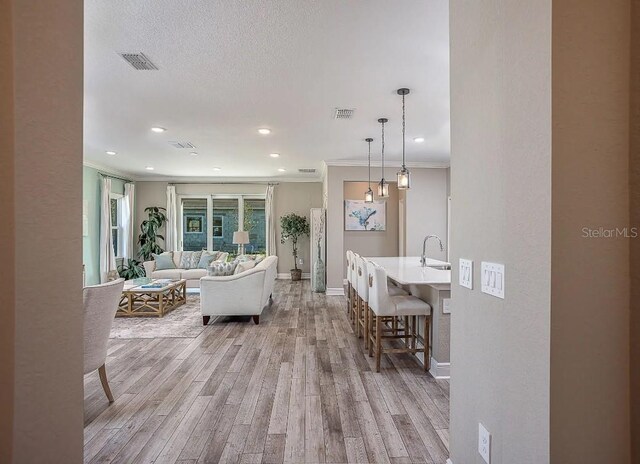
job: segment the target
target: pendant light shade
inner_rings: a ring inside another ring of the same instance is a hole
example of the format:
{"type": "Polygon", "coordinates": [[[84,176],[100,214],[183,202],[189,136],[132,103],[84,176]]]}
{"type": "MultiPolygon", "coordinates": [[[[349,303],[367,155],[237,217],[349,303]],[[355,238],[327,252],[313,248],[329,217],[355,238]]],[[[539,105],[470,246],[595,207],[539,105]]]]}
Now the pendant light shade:
{"type": "Polygon", "coordinates": [[[399,190],[405,190],[410,188],[410,174],[409,170],[405,167],[405,96],[410,93],[410,89],[406,88],[401,88],[397,90],[398,94],[402,96],[402,166],[401,170],[397,172],[397,185],[399,190]]]}
{"type": "Polygon", "coordinates": [[[381,149],[382,173],[380,182],[378,184],[378,197],[383,198],[389,198],[389,185],[384,177],[384,151],[385,147],[384,130],[384,125],[388,122],[388,118],[381,118],[377,120],[381,125],[381,149]]]}
{"type": "Polygon", "coordinates": [[[366,138],[365,140],[368,144],[368,189],[365,193],[365,203],[373,203],[374,199],[373,191],[371,189],[371,143],[373,140],[373,138],[366,138]]]}

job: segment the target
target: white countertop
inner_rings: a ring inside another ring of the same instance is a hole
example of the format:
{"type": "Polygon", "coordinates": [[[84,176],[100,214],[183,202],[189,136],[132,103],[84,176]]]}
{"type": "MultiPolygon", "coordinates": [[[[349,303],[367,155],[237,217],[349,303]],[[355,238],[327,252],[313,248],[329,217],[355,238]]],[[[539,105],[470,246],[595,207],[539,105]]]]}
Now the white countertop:
{"type": "Polygon", "coordinates": [[[442,261],[427,258],[427,266],[422,267],[420,261],[420,257],[415,256],[413,257],[371,257],[366,259],[374,262],[385,269],[388,277],[402,285],[441,285],[446,284],[450,285],[451,281],[451,271],[431,268],[429,266],[435,266],[448,265],[449,263],[442,261]]]}

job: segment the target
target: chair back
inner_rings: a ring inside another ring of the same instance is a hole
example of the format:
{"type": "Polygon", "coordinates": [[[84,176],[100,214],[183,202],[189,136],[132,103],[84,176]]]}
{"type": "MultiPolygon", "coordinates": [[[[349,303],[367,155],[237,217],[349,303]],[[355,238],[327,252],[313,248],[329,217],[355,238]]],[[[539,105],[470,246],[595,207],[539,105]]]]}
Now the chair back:
{"type": "Polygon", "coordinates": [[[360,297],[363,301],[368,302],[369,298],[368,271],[368,260],[360,256],[356,257],[356,266],[357,288],[358,293],[360,297]]]}
{"type": "Polygon", "coordinates": [[[395,314],[395,307],[390,298],[387,285],[387,274],[384,268],[381,267],[370,261],[369,261],[367,266],[368,274],[368,287],[369,285],[368,301],[369,307],[379,316],[390,316],[395,314]]]}
{"type": "Polygon", "coordinates": [[[107,352],[107,345],[112,322],[118,308],[124,285],[124,279],[119,279],[104,284],[86,287],[83,290],[84,320],[84,374],[88,373],[96,370],[105,363],[107,352]]]}
{"type": "Polygon", "coordinates": [[[350,281],[353,287],[353,288],[357,290],[357,269],[356,264],[357,260],[361,256],[354,252],[353,251],[351,255],[350,266],[350,281]]]}
{"type": "Polygon", "coordinates": [[[351,283],[352,279],[351,278],[351,264],[353,252],[351,250],[347,250],[346,255],[346,278],[349,283],[351,283]]]}

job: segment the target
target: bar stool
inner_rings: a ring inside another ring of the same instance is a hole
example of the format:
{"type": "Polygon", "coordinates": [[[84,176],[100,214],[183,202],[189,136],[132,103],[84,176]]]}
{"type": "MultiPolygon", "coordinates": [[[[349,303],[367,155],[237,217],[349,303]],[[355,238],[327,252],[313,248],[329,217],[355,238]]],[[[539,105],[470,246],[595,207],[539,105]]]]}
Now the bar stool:
{"type": "Polygon", "coordinates": [[[352,288],[350,276],[351,268],[351,261],[353,252],[350,250],[346,250],[346,270],[347,290],[346,294],[347,306],[347,315],[351,318],[351,307],[352,288]]]}
{"type": "Polygon", "coordinates": [[[429,348],[431,309],[430,305],[415,297],[408,295],[390,296],[388,288],[386,270],[370,262],[368,268],[369,299],[368,303],[369,307],[368,323],[369,329],[369,357],[375,353],[376,361],[376,372],[380,372],[381,353],[409,353],[424,352],[424,370],[428,371],[430,366],[429,359],[429,348]],[[417,334],[417,316],[424,316],[424,347],[420,349],[416,348],[417,334]],[[404,317],[404,329],[392,330],[386,330],[392,335],[385,335],[383,323],[392,322],[398,317],[404,317]],[[382,343],[383,339],[399,339],[404,338],[406,345],[402,348],[394,348],[384,347],[382,343]],[[398,330],[402,330],[403,334],[397,334],[398,330]]]}
{"type": "Polygon", "coordinates": [[[361,258],[359,254],[355,252],[352,252],[351,257],[350,275],[352,291],[351,302],[351,319],[356,335],[359,336],[359,330],[358,323],[359,317],[358,313],[360,306],[360,301],[358,292],[357,267],[357,261],[361,258]]]}

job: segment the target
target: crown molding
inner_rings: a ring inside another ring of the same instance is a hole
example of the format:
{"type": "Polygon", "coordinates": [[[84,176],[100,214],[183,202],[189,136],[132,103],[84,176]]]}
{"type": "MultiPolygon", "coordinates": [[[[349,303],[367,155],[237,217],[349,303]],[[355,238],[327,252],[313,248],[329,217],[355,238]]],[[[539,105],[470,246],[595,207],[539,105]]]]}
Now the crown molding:
{"type": "Polygon", "coordinates": [[[162,182],[186,184],[201,184],[205,183],[216,184],[237,184],[248,183],[257,184],[280,183],[317,183],[322,182],[322,179],[317,177],[303,178],[271,177],[230,177],[210,176],[206,177],[170,176],[150,176],[148,177],[138,177],[133,180],[140,182],[162,182]]]}
{"type": "Polygon", "coordinates": [[[135,175],[128,172],[119,170],[103,165],[89,161],[83,160],[83,165],[90,168],[95,169],[105,174],[109,174],[114,176],[123,177],[133,181],[137,180],[135,175]]]}
{"type": "MultiPolygon", "coordinates": [[[[341,167],[367,167],[368,163],[366,160],[354,159],[352,160],[328,160],[323,163],[328,167],[336,166],[341,167]]],[[[412,168],[420,168],[445,169],[450,167],[450,162],[441,162],[419,161],[417,162],[407,162],[405,167],[412,168]]],[[[400,161],[393,160],[385,162],[385,168],[389,167],[390,168],[395,167],[400,168],[402,165],[400,161]]],[[[381,167],[381,161],[372,161],[371,166],[377,168],[381,167]]]]}

